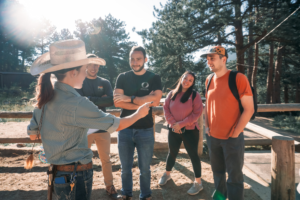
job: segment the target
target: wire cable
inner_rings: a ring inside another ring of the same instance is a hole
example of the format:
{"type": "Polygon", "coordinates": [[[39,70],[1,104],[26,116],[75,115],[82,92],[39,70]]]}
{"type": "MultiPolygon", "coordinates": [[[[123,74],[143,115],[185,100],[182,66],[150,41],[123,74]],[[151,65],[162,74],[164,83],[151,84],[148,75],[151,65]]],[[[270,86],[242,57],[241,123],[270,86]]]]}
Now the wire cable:
{"type": "Polygon", "coordinates": [[[290,17],[300,9],[300,7],[297,8],[297,9],[286,18],[272,30],[266,35],[255,44],[257,44],[261,42],[263,40],[276,29],[290,17]]]}

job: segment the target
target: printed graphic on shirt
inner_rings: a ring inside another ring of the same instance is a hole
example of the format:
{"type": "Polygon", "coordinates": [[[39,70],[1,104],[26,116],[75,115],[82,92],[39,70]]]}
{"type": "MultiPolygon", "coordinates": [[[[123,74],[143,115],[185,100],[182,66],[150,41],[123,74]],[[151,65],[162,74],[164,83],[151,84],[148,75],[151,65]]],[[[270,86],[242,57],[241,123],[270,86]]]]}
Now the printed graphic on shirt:
{"type": "Polygon", "coordinates": [[[149,83],[148,82],[144,82],[140,85],[142,86],[141,89],[142,90],[147,90],[148,92],[149,88],[149,83]]]}
{"type": "MultiPolygon", "coordinates": [[[[124,95],[128,96],[132,96],[141,97],[148,95],[153,91],[158,90],[162,90],[161,81],[160,77],[152,72],[146,71],[146,73],[142,75],[135,75],[134,72],[130,71],[126,72],[119,75],[116,81],[116,87],[114,88],[121,89],[124,91],[124,95]]],[[[152,108],[150,108],[150,110],[147,116],[139,120],[130,127],[128,128],[142,129],[149,128],[153,127],[152,108]]],[[[120,118],[121,117],[129,116],[135,112],[135,110],[130,110],[122,109],[120,118]]]]}

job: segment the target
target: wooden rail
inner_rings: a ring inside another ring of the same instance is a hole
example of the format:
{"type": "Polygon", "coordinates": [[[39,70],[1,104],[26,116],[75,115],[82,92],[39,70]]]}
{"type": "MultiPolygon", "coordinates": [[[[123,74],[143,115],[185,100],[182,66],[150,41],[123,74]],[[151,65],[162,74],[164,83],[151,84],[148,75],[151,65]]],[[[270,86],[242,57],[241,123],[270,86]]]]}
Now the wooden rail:
{"type": "MultiPolygon", "coordinates": [[[[298,103],[293,103],[291,104],[258,104],[258,108],[257,112],[277,112],[296,111],[300,111],[300,104],[298,103]]],[[[27,112],[0,112],[0,118],[31,118],[33,112],[31,111],[27,112]]],[[[153,108],[153,114],[155,115],[162,116],[163,114],[163,110],[162,106],[158,106],[153,108]]],[[[110,109],[112,110],[107,110],[107,112],[112,114],[118,117],[120,116],[120,109],[110,109]]]]}
{"type": "MultiPolygon", "coordinates": [[[[279,135],[275,133],[268,131],[259,131],[262,127],[256,126],[249,122],[246,128],[247,128],[262,135],[266,137],[266,139],[256,138],[245,138],[245,146],[254,145],[271,145],[271,140],[272,136],[279,135]]],[[[258,112],[274,112],[295,111],[300,111],[300,104],[258,104],[258,112]]],[[[28,112],[0,112],[0,118],[31,118],[33,113],[32,111],[28,112]]],[[[0,143],[30,143],[34,142],[27,138],[0,138],[0,143]]],[[[199,132],[199,136],[198,153],[200,155],[202,154],[203,144],[203,132],[202,128],[199,132]]],[[[153,118],[155,118],[155,115],[162,116],[164,115],[162,106],[158,106],[153,108],[153,118]]],[[[120,109],[110,109],[112,110],[107,110],[107,112],[118,117],[120,116],[120,109]]],[[[167,143],[165,144],[156,142],[154,148],[157,149],[163,149],[168,147],[167,143]]],[[[198,121],[199,126],[203,128],[203,116],[201,116],[198,121]]],[[[117,138],[111,138],[111,144],[117,144],[117,138]]],[[[155,123],[154,125],[154,137],[155,135],[155,123]]],[[[298,145],[299,143],[295,141],[295,145],[298,145]]],[[[181,147],[184,148],[184,146],[181,147]]]]}

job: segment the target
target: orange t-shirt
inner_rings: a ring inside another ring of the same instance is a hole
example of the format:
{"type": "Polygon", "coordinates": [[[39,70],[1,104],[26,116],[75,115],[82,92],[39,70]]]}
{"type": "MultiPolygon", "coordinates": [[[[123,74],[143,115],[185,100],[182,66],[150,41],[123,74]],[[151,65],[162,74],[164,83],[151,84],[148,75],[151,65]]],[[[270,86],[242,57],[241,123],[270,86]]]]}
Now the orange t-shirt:
{"type": "MultiPolygon", "coordinates": [[[[229,87],[229,76],[231,69],[226,74],[221,77],[216,78],[215,74],[211,82],[208,91],[206,94],[206,100],[208,120],[210,131],[211,136],[220,139],[227,139],[231,137],[240,117],[239,103],[238,102],[232,93],[229,87]]],[[[238,92],[241,99],[244,95],[249,96],[253,96],[251,88],[246,76],[241,73],[237,73],[236,79],[236,83],[238,92]]],[[[206,87],[210,76],[206,80],[206,87]]]]}

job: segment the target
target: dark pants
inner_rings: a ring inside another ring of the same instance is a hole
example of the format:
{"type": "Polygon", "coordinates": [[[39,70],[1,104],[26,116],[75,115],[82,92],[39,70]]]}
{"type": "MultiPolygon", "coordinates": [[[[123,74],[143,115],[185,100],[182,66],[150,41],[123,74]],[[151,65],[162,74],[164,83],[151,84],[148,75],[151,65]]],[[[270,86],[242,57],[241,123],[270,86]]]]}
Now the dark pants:
{"type": "Polygon", "coordinates": [[[243,172],[242,171],[244,160],[244,136],[242,132],[237,138],[230,138],[226,140],[219,139],[206,135],[208,148],[209,148],[209,152],[214,179],[215,189],[223,194],[224,196],[229,198],[229,200],[244,200],[243,172]],[[226,170],[228,174],[228,179],[226,184],[226,170]]]}
{"type": "Polygon", "coordinates": [[[74,173],[72,172],[57,171],[55,177],[62,177],[62,176],[66,177],[67,182],[62,184],[58,184],[54,183],[54,197],[55,195],[58,200],[90,200],[92,190],[93,178],[93,169],[88,170],[76,172],[75,185],[72,191],[70,185],[71,175],[74,173]]]}
{"type": "Polygon", "coordinates": [[[195,128],[194,130],[185,130],[185,132],[181,134],[178,134],[169,129],[168,140],[169,148],[169,152],[167,158],[166,172],[167,171],[171,171],[175,163],[176,158],[178,154],[182,142],[183,142],[189,156],[190,156],[192,163],[195,175],[196,179],[197,178],[201,177],[201,164],[200,159],[198,155],[198,149],[199,133],[198,129],[195,128]]]}

